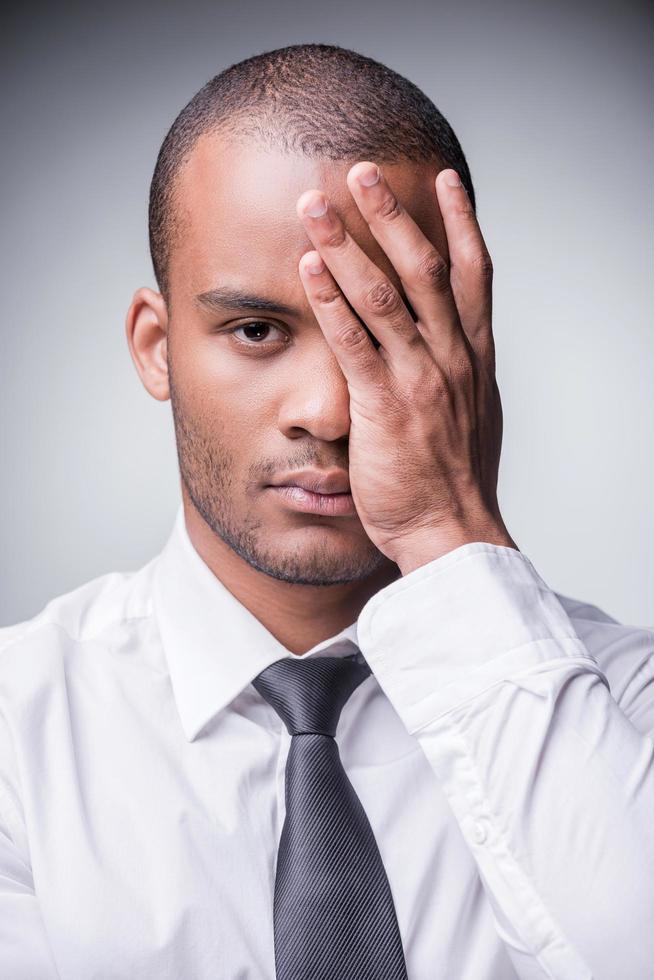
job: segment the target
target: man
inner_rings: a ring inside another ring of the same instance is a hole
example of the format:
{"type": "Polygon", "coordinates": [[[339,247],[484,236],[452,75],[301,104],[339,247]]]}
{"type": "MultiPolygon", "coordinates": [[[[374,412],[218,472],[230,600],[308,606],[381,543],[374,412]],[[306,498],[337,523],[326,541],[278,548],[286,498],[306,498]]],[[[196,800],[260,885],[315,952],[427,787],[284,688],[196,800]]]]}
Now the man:
{"type": "Polygon", "coordinates": [[[474,189],[461,147],[443,116],[413,84],[371,59],[332,45],[297,45],[255,56],[231,67],[206,85],[179,115],[162,146],[152,183],[149,225],[158,290],[138,289],[126,318],[130,353],[148,394],[172,403],[183,499],[163,553],[136,572],[106,574],[52,601],[35,618],[3,630],[0,670],[0,975],[15,980],[99,978],[297,980],[336,978],[641,980],[652,976],[654,897],[654,633],[620,624],[594,606],[552,592],[508,533],[496,497],[502,426],[491,323],[491,261],[475,216],[474,189]]]}

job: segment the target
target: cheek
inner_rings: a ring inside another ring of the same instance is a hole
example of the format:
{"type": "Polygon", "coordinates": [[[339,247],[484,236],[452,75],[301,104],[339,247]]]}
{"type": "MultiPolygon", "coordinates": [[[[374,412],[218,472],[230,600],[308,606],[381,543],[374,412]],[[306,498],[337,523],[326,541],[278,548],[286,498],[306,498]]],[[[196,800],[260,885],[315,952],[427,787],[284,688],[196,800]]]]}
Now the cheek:
{"type": "Polygon", "coordinates": [[[200,442],[228,457],[230,467],[237,470],[245,469],[265,452],[266,444],[270,442],[270,427],[274,419],[273,400],[266,386],[253,376],[252,370],[237,369],[226,357],[211,356],[208,352],[191,355],[187,352],[183,363],[175,373],[175,390],[178,409],[184,416],[187,428],[193,428],[200,442]]]}
{"type": "Polygon", "coordinates": [[[224,416],[224,409],[240,410],[241,406],[247,402],[252,386],[252,369],[248,372],[247,365],[242,365],[230,352],[227,337],[208,334],[191,339],[188,335],[185,339],[181,337],[172,345],[170,354],[171,370],[176,388],[183,395],[186,402],[192,403],[196,412],[204,410],[214,415],[224,416]]]}
{"type": "Polygon", "coordinates": [[[249,454],[257,439],[263,453],[278,419],[280,404],[286,394],[296,387],[303,372],[290,351],[279,358],[240,354],[232,349],[228,336],[208,333],[182,336],[171,343],[170,360],[177,400],[187,417],[192,417],[205,434],[211,433],[212,441],[222,440],[237,453],[249,454]]]}

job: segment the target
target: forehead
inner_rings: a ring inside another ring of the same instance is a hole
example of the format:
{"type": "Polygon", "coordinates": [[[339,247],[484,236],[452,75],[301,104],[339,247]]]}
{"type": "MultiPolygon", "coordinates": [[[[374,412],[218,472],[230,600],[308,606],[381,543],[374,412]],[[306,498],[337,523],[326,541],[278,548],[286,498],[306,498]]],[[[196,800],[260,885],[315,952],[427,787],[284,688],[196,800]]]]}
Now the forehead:
{"type": "MultiPolygon", "coordinates": [[[[226,280],[230,285],[257,286],[257,291],[266,291],[268,295],[305,297],[296,267],[302,255],[313,246],[295,209],[300,194],[311,188],[322,189],[338,211],[356,242],[398,286],[400,281],[385,254],[378,245],[347,187],[346,174],[356,161],[332,161],[276,152],[255,142],[240,145],[216,135],[202,137],[179,175],[176,191],[176,211],[181,220],[170,263],[171,284],[177,290],[176,281],[195,293],[216,287],[226,280]]],[[[405,161],[383,165],[383,171],[394,191],[427,237],[442,249],[446,243],[433,181],[438,168],[435,164],[416,164],[405,161]]]]}

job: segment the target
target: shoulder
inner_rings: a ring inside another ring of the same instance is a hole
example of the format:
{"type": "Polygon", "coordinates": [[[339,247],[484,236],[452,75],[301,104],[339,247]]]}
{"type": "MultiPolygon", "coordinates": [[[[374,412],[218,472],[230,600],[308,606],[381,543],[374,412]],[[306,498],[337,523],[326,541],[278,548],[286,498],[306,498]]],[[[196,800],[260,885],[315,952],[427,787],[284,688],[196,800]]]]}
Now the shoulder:
{"type": "Polygon", "coordinates": [[[23,826],[19,773],[39,770],[67,746],[83,703],[101,704],[116,687],[116,672],[120,673],[129,657],[139,657],[153,645],[149,641],[156,629],[152,618],[151,582],[157,558],[153,559],[137,571],[106,573],[53,598],[31,618],[0,628],[0,813],[15,835],[21,835],[23,826]]]}
{"type": "Polygon", "coordinates": [[[32,617],[0,628],[0,694],[3,682],[15,672],[28,671],[33,676],[54,657],[61,657],[67,650],[101,642],[139,620],[152,617],[151,580],[157,558],[153,558],[138,570],[105,573],[51,599],[32,617]]]}

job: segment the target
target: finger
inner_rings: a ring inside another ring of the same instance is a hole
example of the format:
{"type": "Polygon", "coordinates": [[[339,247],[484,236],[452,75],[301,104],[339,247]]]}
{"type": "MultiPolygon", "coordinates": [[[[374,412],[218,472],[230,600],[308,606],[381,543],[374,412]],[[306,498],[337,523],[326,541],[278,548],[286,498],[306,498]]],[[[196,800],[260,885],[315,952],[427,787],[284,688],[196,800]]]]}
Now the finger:
{"type": "Polygon", "coordinates": [[[450,277],[452,289],[464,330],[474,348],[483,361],[493,347],[492,327],[492,291],[493,265],[470,199],[455,170],[449,168],[439,172],[435,181],[437,196],[445,227],[450,255],[450,277]]]}
{"type": "Polygon", "coordinates": [[[454,296],[451,289],[448,263],[434,245],[425,235],[397,198],[378,167],[369,161],[356,163],[348,172],[347,183],[358,207],[369,226],[371,232],[397,271],[409,300],[418,317],[421,334],[434,354],[450,352],[463,341],[462,328],[454,296]],[[373,180],[378,175],[375,183],[363,183],[362,180],[373,180]]]}
{"type": "Polygon", "coordinates": [[[366,386],[385,384],[386,367],[364,327],[353,313],[334,278],[317,251],[309,251],[302,256],[299,265],[299,274],[310,305],[328,343],[337,358],[349,385],[362,389],[366,386]]]}
{"type": "Polygon", "coordinates": [[[350,235],[337,212],[320,191],[311,190],[303,193],[297,201],[297,213],[303,221],[308,234],[342,292],[356,312],[382,345],[392,366],[408,369],[412,358],[407,355],[409,350],[414,350],[423,357],[428,354],[421,336],[399,292],[350,235]]]}

